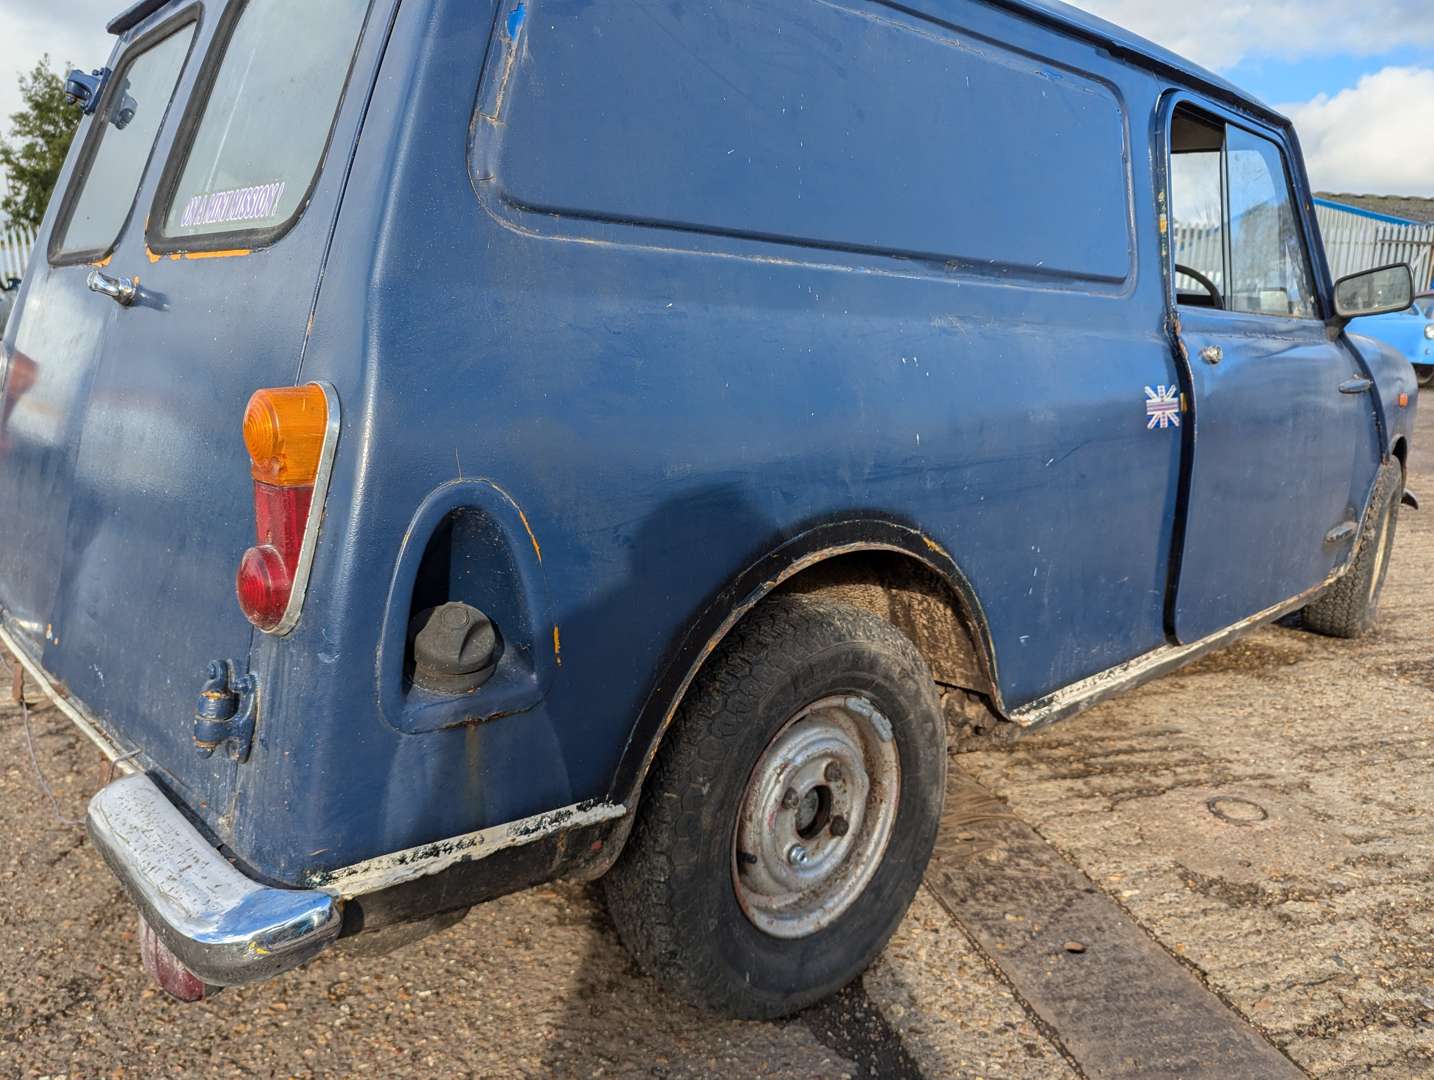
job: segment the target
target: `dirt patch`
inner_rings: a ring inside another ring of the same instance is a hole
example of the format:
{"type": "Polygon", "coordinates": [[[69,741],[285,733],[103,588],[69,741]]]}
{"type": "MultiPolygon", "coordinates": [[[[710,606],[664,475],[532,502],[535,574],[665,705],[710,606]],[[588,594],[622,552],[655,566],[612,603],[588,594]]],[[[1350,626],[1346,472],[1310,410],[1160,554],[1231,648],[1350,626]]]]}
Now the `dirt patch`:
{"type": "Polygon", "coordinates": [[[1312,643],[1297,636],[1292,630],[1287,638],[1283,633],[1276,637],[1247,638],[1212,653],[1180,671],[1180,676],[1192,676],[1222,674],[1233,672],[1252,673],[1291,666],[1310,658],[1317,650],[1312,643]]]}
{"type": "Polygon", "coordinates": [[[1385,674],[1401,681],[1410,682],[1430,690],[1434,690],[1434,658],[1429,659],[1413,659],[1399,660],[1383,665],[1381,669],[1385,674]]]}

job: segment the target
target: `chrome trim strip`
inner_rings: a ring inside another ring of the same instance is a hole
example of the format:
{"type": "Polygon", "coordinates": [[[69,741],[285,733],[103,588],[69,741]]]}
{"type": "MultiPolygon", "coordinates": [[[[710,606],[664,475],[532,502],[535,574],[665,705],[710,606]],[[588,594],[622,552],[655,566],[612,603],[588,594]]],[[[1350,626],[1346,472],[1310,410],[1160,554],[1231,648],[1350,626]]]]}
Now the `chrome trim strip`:
{"type": "Polygon", "coordinates": [[[1194,643],[1176,646],[1166,645],[1046,695],[1009,713],[1007,718],[1026,730],[1038,728],[1076,715],[1110,697],[1168,673],[1208,652],[1227,644],[1246,633],[1305,606],[1344,573],[1348,564],[1340,567],[1323,582],[1295,597],[1248,617],[1194,643]]]}
{"type": "Polygon", "coordinates": [[[147,775],[137,774],[113,781],[91,799],[87,817],[91,839],[154,932],[190,971],[210,985],[237,986],[267,979],[309,960],[339,935],[342,905],[325,892],[267,887],[243,875],[210,844],[147,775]]]}
{"type": "Polygon", "coordinates": [[[458,836],[383,855],[338,869],[311,873],[305,883],[336,897],[349,898],[375,892],[443,871],[458,863],[482,859],[504,849],[533,842],[552,834],[619,818],[629,811],[624,805],[589,801],[575,804],[458,836]]]}
{"type": "Polygon", "coordinates": [[[332,385],[324,381],[314,380],[306,385],[318,386],[325,394],[327,405],[327,425],[314,484],[312,500],[288,604],[280,621],[273,629],[266,632],[276,636],[286,635],[297,625],[302,611],[322,520],[325,512],[328,491],[340,428],[340,406],[338,396],[332,385]]]}
{"type": "Polygon", "coordinates": [[[128,775],[140,771],[131,754],[126,754],[110,740],[108,736],[71,701],[56,688],[46,672],[28,656],[5,627],[0,624],[0,642],[17,660],[31,679],[37,684],[57,709],[71,721],[101,752],[114,766],[115,772],[121,775],[128,775]]]}

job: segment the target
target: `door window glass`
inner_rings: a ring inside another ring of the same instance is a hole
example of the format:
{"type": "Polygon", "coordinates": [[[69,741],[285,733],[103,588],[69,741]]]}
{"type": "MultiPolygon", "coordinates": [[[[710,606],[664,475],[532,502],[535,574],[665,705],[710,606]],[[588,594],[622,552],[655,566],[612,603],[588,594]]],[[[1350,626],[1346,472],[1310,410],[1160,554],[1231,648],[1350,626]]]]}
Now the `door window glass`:
{"type": "Polygon", "coordinates": [[[1227,156],[1231,266],[1230,308],[1237,311],[1306,318],[1315,316],[1311,277],[1298,217],[1295,211],[1281,155],[1275,144],[1232,126],[1227,135],[1227,156]]]}
{"type": "Polygon", "coordinates": [[[1174,254],[1176,291],[1180,303],[1224,308],[1226,249],[1224,219],[1223,174],[1224,131],[1220,126],[1208,124],[1192,116],[1177,113],[1172,129],[1171,192],[1171,237],[1174,254]]]}
{"type": "Polygon", "coordinates": [[[164,217],[164,236],[171,239],[275,228],[297,215],[324,154],[367,11],[369,0],[248,0],[232,32],[164,217]]]}
{"type": "Polygon", "coordinates": [[[116,241],[133,204],[146,163],[171,100],[195,31],[191,22],[125,61],[113,76],[92,124],[104,126],[94,137],[99,140],[67,218],[59,250],[72,253],[97,253],[109,250],[116,241]]]}
{"type": "Polygon", "coordinates": [[[1299,217],[1281,152],[1275,143],[1232,125],[1227,125],[1178,109],[1171,124],[1170,225],[1176,298],[1179,304],[1220,308],[1239,312],[1301,318],[1316,318],[1315,289],[1299,217]]]}

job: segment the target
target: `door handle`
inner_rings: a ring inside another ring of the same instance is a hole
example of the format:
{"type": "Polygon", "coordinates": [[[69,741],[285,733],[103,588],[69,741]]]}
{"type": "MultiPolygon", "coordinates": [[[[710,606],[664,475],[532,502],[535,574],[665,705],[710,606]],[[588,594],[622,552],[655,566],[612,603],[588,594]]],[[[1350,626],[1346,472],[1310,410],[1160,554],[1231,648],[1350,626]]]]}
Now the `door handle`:
{"type": "Polygon", "coordinates": [[[1200,355],[1205,361],[1212,365],[1217,365],[1223,360],[1224,356],[1222,347],[1215,345],[1209,345],[1201,350],[1200,355]]]}
{"type": "Polygon", "coordinates": [[[1373,386],[1373,381],[1365,377],[1353,377],[1339,384],[1339,391],[1344,394],[1358,394],[1368,392],[1373,386]]]}
{"type": "Polygon", "coordinates": [[[92,270],[87,278],[87,286],[92,291],[109,297],[122,306],[129,306],[135,303],[139,293],[137,279],[128,280],[112,277],[97,270],[92,270]]]}

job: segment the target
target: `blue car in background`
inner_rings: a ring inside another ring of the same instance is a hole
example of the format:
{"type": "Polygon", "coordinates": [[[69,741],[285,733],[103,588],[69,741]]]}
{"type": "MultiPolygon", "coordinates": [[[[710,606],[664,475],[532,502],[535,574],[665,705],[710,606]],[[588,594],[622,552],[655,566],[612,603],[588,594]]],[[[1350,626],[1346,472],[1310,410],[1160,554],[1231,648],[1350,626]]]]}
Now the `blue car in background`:
{"type": "Polygon", "coordinates": [[[1434,381],[1434,292],[1419,295],[1410,307],[1402,312],[1356,319],[1349,324],[1348,333],[1366,335],[1393,346],[1406,356],[1415,367],[1419,385],[1424,388],[1434,381]]]}

